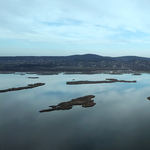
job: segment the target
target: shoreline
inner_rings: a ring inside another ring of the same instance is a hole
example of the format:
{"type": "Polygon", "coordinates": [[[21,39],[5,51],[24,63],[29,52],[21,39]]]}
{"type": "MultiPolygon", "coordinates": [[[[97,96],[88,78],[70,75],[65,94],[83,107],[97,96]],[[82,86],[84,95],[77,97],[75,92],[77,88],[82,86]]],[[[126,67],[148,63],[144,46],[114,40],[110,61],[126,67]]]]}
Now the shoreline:
{"type": "Polygon", "coordinates": [[[20,71],[0,71],[0,74],[13,74],[22,75],[29,74],[44,75],[57,75],[61,74],[65,75],[80,74],[85,74],[89,75],[96,74],[103,74],[118,75],[128,74],[137,75],[142,75],[144,73],[150,73],[150,71],[141,71],[125,70],[98,70],[96,71],[26,71],[28,72],[20,71]]]}

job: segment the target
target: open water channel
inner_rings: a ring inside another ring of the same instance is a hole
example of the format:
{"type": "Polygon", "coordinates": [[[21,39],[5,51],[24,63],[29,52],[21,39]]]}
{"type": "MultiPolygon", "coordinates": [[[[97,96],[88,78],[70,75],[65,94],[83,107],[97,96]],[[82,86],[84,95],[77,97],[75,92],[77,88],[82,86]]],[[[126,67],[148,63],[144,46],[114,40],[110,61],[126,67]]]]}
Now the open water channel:
{"type": "Polygon", "coordinates": [[[18,91],[13,91],[4,93],[0,93],[0,149],[3,150],[114,150],[150,150],[150,101],[146,98],[150,96],[150,74],[143,74],[140,76],[136,76],[131,74],[117,75],[102,74],[88,75],[79,75],[75,74],[69,75],[38,75],[39,78],[32,79],[27,77],[38,77],[34,74],[27,74],[23,75],[17,74],[0,74],[0,90],[15,87],[26,86],[26,85],[40,82],[45,83],[45,85],[31,89],[27,89],[18,91]],[[96,104],[91,107],[85,108],[80,105],[73,106],[72,109],[66,110],[58,110],[40,113],[41,110],[48,109],[50,105],[57,105],[62,102],[66,102],[79,97],[85,96],[87,95],[95,95],[93,99],[96,104]],[[66,81],[74,81],[82,80],[97,81],[104,80],[107,78],[114,78],[120,80],[136,80],[136,83],[111,83],[93,84],[71,85],[66,85],[66,81]]]}

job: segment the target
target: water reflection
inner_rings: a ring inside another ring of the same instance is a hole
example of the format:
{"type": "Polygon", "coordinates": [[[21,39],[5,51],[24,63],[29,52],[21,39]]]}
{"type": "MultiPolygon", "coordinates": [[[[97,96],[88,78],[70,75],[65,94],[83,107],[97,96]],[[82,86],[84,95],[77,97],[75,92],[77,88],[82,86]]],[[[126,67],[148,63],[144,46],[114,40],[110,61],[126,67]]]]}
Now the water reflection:
{"type": "MultiPolygon", "coordinates": [[[[149,139],[150,135],[149,129],[150,125],[150,102],[145,98],[150,95],[150,74],[142,74],[142,76],[134,76],[127,74],[122,76],[101,74],[99,75],[66,75],[40,76],[38,82],[46,83],[45,86],[40,87],[29,90],[22,90],[14,92],[0,93],[0,119],[1,117],[0,128],[1,132],[0,137],[0,145],[2,150],[40,150],[42,149],[47,150],[51,149],[52,150],[101,150],[145,150],[150,149],[149,139]],[[49,104],[58,106],[60,103],[69,101],[74,98],[90,94],[95,95],[93,99],[96,104],[94,107],[90,107],[86,109],[82,108],[82,105],[74,107],[68,111],[55,111],[50,113],[40,113],[38,111],[46,108],[48,109],[49,104]],[[137,84],[133,83],[127,84],[123,83],[101,84],[90,84],[74,85],[70,86],[66,85],[66,81],[69,81],[73,79],[78,80],[86,80],[93,81],[104,80],[107,78],[116,78],[119,80],[137,80],[137,84]]],[[[11,75],[0,75],[0,89],[6,89],[10,87],[18,87],[26,85],[30,83],[34,84],[34,80],[29,80],[27,75],[23,76],[11,75]]]]}
{"type": "Polygon", "coordinates": [[[42,112],[40,113],[44,112],[48,112],[58,110],[66,110],[73,109],[71,108],[75,105],[83,105],[81,106],[85,108],[88,107],[93,107],[96,103],[93,102],[95,101],[91,99],[95,97],[94,95],[86,95],[88,96],[81,97],[74,99],[73,99],[70,101],[59,103],[58,105],[52,106],[48,106],[52,108],[48,109],[45,109],[38,112],[42,112]]]}

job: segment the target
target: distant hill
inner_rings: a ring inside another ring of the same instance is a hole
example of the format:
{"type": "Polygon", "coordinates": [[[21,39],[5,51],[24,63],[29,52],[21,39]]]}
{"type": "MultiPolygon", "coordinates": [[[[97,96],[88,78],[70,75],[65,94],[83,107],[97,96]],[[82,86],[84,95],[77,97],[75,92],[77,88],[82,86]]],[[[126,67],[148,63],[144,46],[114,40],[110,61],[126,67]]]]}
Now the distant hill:
{"type": "Polygon", "coordinates": [[[114,57],[114,59],[121,61],[128,61],[141,60],[150,60],[150,58],[143,57],[131,56],[124,56],[120,57],[114,57]]]}
{"type": "Polygon", "coordinates": [[[72,72],[76,71],[80,71],[84,72],[88,71],[88,72],[100,70],[123,70],[144,71],[150,71],[150,58],[141,57],[133,56],[112,57],[101,56],[93,54],[84,54],[86,55],[81,55],[61,56],[26,56],[6,57],[0,57],[0,71],[70,71],[72,72]]]}

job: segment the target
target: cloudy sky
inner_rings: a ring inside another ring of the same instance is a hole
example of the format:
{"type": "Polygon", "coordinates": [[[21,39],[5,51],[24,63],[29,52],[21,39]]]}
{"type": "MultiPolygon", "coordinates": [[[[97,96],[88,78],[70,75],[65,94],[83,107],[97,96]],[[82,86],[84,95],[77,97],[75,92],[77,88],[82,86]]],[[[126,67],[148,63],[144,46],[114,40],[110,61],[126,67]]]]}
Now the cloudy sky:
{"type": "Polygon", "coordinates": [[[0,0],[0,56],[19,55],[66,55],[79,54],[92,53],[105,56],[114,56],[133,55],[150,57],[150,0],[104,0],[106,1],[98,0],[0,0]]]}

